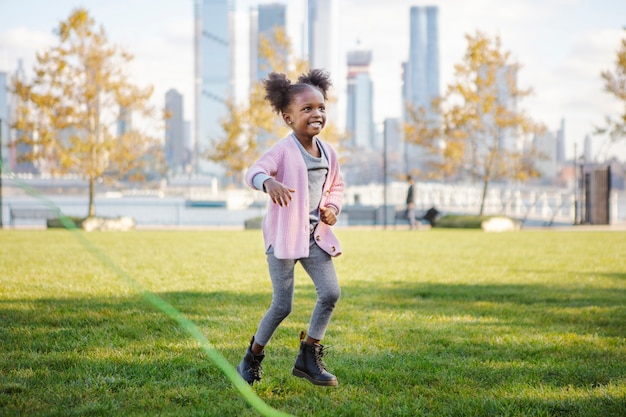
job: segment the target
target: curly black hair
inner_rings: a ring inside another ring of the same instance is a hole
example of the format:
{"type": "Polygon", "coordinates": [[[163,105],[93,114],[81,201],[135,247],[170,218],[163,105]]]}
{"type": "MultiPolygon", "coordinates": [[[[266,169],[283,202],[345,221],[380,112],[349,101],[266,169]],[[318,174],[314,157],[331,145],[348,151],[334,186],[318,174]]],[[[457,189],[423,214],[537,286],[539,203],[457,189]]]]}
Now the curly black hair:
{"type": "Polygon", "coordinates": [[[274,111],[279,114],[283,112],[288,107],[292,100],[293,96],[300,93],[310,86],[316,87],[322,93],[325,100],[327,99],[327,92],[332,85],[329,73],[321,69],[312,69],[307,73],[299,75],[296,83],[292,83],[285,74],[273,72],[269,74],[267,78],[263,82],[266,93],[265,99],[269,101],[274,111]]]}

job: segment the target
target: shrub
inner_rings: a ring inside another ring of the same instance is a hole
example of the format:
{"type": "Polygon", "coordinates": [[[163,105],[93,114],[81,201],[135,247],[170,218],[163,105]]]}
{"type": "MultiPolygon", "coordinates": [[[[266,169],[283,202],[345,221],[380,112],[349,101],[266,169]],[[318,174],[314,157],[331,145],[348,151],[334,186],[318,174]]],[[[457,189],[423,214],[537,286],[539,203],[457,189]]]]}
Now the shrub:
{"type": "Polygon", "coordinates": [[[62,218],[58,218],[48,219],[46,223],[48,228],[81,228],[84,218],[72,216],[67,216],[62,218]]]}
{"type": "Polygon", "coordinates": [[[260,229],[262,228],[262,224],[263,216],[260,216],[256,217],[245,220],[244,224],[244,228],[247,229],[260,229]]]}
{"type": "Polygon", "coordinates": [[[492,218],[493,216],[464,215],[453,214],[447,214],[438,219],[436,223],[436,227],[441,228],[459,228],[476,229],[480,229],[483,221],[492,218]]]}

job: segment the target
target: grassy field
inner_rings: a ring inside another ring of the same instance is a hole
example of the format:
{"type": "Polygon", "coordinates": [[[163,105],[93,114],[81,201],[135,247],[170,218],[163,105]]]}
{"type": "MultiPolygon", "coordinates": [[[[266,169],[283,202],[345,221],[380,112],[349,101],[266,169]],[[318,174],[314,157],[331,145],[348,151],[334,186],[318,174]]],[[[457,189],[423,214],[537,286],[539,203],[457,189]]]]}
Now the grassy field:
{"type": "MultiPolygon", "coordinates": [[[[435,230],[423,232],[339,229],[345,255],[335,260],[343,291],[324,344],[330,349],[325,361],[341,383],[337,388],[316,387],[291,375],[300,330],[305,330],[315,297],[314,287],[298,266],[294,310],[267,348],[264,380],[252,390],[271,407],[298,416],[626,416],[626,233],[617,232],[558,232],[530,231],[496,234],[462,230],[435,230]]],[[[184,327],[152,304],[133,283],[138,283],[183,313],[232,365],[237,365],[272,295],[259,231],[177,231],[93,232],[6,230],[0,232],[0,416],[249,416],[258,415],[184,327]]]]}

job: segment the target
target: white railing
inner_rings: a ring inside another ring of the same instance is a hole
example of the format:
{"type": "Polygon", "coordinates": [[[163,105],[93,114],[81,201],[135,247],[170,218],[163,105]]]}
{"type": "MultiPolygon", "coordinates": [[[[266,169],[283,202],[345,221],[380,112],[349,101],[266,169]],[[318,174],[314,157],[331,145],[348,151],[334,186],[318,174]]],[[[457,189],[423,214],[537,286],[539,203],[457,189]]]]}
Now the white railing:
{"type": "MultiPolygon", "coordinates": [[[[559,223],[575,224],[576,204],[577,204],[575,193],[573,189],[550,187],[506,186],[499,184],[490,184],[483,211],[484,215],[501,215],[548,225],[559,223]]],[[[479,214],[482,191],[481,185],[467,184],[455,184],[423,183],[417,183],[416,208],[423,210],[433,207],[444,213],[479,214]]],[[[345,194],[345,203],[378,206],[385,204],[383,184],[371,184],[373,185],[347,187],[345,194]]],[[[610,220],[611,224],[626,222],[626,191],[612,191],[611,195],[610,220]]],[[[387,205],[404,206],[408,184],[400,182],[394,182],[387,185],[387,205]]]]}

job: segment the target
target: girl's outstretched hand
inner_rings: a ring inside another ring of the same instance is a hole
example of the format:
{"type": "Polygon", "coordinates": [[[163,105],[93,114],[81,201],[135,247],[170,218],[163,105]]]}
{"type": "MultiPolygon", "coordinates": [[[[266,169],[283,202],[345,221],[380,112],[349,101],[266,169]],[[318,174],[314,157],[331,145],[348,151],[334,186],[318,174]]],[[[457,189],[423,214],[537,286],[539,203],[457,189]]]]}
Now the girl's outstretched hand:
{"type": "Polygon", "coordinates": [[[290,201],[292,200],[292,195],[290,195],[296,191],[287,187],[281,183],[272,178],[267,179],[263,185],[267,193],[270,197],[273,203],[277,204],[282,207],[284,206],[288,206],[290,201]]]}
{"type": "Polygon", "coordinates": [[[335,224],[337,220],[336,214],[334,209],[328,207],[320,206],[320,218],[322,222],[331,226],[335,224]]]}

